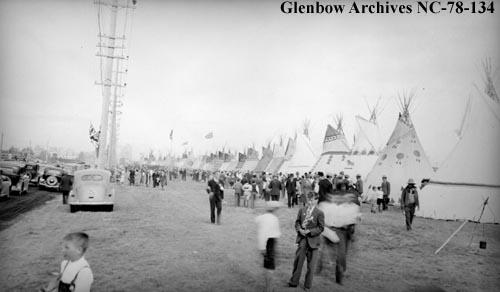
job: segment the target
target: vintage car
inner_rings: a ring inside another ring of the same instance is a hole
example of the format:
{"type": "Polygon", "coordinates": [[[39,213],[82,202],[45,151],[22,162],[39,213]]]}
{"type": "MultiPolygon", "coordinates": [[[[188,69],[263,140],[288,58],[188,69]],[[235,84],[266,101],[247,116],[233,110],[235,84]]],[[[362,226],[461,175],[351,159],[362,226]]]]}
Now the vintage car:
{"type": "Polygon", "coordinates": [[[65,172],[62,168],[56,167],[50,166],[52,167],[46,167],[44,170],[42,175],[39,180],[39,188],[42,189],[47,189],[52,190],[59,191],[59,188],[62,177],[65,172]]]}
{"type": "Polygon", "coordinates": [[[26,162],[25,168],[27,175],[29,175],[31,184],[38,185],[39,181],[40,174],[39,172],[40,166],[38,163],[32,162],[28,162],[27,164],[26,162]]]}
{"type": "Polygon", "coordinates": [[[68,203],[70,206],[70,212],[76,212],[83,206],[99,206],[105,208],[106,211],[111,211],[113,210],[115,195],[114,187],[110,180],[111,180],[111,172],[103,169],[85,169],[83,170],[75,171],[74,178],[73,188],[69,194],[68,203]]]}
{"type": "Polygon", "coordinates": [[[10,197],[11,181],[9,177],[7,176],[1,175],[0,178],[1,178],[0,193],[0,199],[5,199],[10,197]]]}
{"type": "Polygon", "coordinates": [[[11,183],[10,192],[15,192],[20,194],[27,193],[29,188],[29,177],[26,173],[25,169],[25,165],[23,162],[15,161],[2,161],[0,164],[0,170],[2,171],[2,175],[9,177],[11,183]]]}

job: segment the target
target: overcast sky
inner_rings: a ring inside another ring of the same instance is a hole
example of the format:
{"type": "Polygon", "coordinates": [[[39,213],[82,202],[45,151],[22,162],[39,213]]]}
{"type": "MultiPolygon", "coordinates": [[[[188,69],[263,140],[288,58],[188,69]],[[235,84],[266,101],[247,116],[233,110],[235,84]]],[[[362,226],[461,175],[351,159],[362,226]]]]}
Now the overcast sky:
{"type": "MultiPolygon", "coordinates": [[[[280,1],[139,1],[131,22],[128,75],[121,121],[120,144],[132,144],[135,153],[170,150],[169,132],[174,129],[173,148],[180,153],[184,141],[198,153],[226,145],[226,149],[240,150],[253,143],[258,147],[280,134],[293,135],[305,118],[311,119],[312,146],[319,151],[327,122],[340,113],[344,115],[346,135],[351,142],[356,130],[354,115],[369,116],[365,100],[372,105],[381,96],[383,109],[379,122],[385,137],[390,134],[396,122],[398,111],[397,94],[414,90],[417,98],[412,117],[423,145],[433,162],[440,162],[455,143],[453,132],[459,125],[467,96],[474,91],[474,84],[481,85],[481,61],[491,56],[495,77],[498,82],[500,58],[500,18],[498,14],[430,15],[285,15],[280,12],[280,1]],[[204,140],[204,134],[214,131],[214,140],[204,140]]],[[[99,59],[95,56],[98,30],[97,9],[92,0],[66,1],[3,1],[0,6],[0,128],[5,136],[4,147],[47,144],[87,151],[93,150],[88,138],[89,124],[99,125],[102,97],[100,87],[93,84],[99,77],[99,59]]]]}

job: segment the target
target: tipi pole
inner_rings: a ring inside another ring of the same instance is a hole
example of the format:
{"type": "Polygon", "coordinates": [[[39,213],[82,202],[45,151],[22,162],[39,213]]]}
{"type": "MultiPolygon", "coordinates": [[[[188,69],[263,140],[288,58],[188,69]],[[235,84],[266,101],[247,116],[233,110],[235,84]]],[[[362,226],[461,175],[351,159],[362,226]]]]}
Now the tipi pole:
{"type": "Polygon", "coordinates": [[[460,231],[467,222],[468,221],[464,221],[463,224],[461,224],[459,228],[456,230],[455,231],[441,246],[442,247],[440,247],[436,250],[434,254],[440,253],[439,252],[440,250],[445,247],[452,238],[460,231]]]}

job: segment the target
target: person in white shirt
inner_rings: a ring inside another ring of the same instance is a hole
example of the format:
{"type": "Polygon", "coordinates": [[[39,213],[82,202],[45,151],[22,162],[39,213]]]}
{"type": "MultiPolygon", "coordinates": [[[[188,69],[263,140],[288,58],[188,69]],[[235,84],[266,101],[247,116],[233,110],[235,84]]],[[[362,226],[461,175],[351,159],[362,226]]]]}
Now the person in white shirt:
{"type": "Polygon", "coordinates": [[[265,291],[273,291],[273,272],[275,269],[275,253],[277,242],[277,240],[281,235],[278,217],[274,213],[282,204],[278,201],[268,201],[266,204],[266,213],[256,217],[255,221],[257,224],[257,238],[258,248],[261,252],[264,258],[264,262],[263,264],[265,271],[265,291]]]}
{"type": "Polygon", "coordinates": [[[63,238],[63,252],[64,260],[61,262],[60,269],[57,279],[49,284],[46,288],[42,288],[42,291],[52,291],[67,292],[71,291],[78,292],[89,292],[93,281],[93,275],[89,263],[85,260],[84,255],[88,247],[89,241],[89,237],[86,233],[80,232],[70,233],[63,238]]]}
{"type": "Polygon", "coordinates": [[[252,186],[249,182],[245,180],[245,183],[244,183],[242,188],[243,190],[244,201],[243,206],[245,207],[249,207],[249,202],[252,195],[252,186]]]}

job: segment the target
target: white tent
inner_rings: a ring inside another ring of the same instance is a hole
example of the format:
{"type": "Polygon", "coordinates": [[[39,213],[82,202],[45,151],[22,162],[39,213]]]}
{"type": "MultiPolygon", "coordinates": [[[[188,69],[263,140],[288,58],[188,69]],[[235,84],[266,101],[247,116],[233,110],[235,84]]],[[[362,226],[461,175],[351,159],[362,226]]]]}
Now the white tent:
{"type": "Polygon", "coordinates": [[[310,171],[314,164],[317,160],[317,156],[315,155],[308,138],[303,134],[301,134],[296,136],[294,140],[290,140],[288,150],[286,154],[286,158],[281,168],[280,167],[280,172],[288,174],[299,172],[300,175],[310,171]]]}
{"type": "Polygon", "coordinates": [[[371,187],[381,185],[383,175],[386,175],[391,185],[391,190],[389,198],[392,202],[399,203],[402,188],[407,184],[409,178],[413,178],[419,187],[422,179],[429,179],[433,174],[433,170],[429,161],[420,142],[413,124],[410,117],[409,108],[413,97],[400,99],[402,112],[399,116],[398,120],[390,138],[385,147],[380,153],[378,158],[373,168],[368,174],[365,182],[366,196],[369,196],[372,192],[371,187]]]}
{"type": "Polygon", "coordinates": [[[370,109],[370,119],[368,120],[360,116],[355,117],[358,128],[357,134],[350,154],[343,162],[342,169],[344,173],[354,177],[359,174],[364,180],[373,167],[378,158],[378,155],[382,149],[383,143],[381,139],[381,134],[380,129],[377,123],[377,105],[372,109],[370,109]]]}
{"type": "Polygon", "coordinates": [[[331,125],[327,125],[327,129],[325,135],[323,143],[323,150],[321,155],[312,169],[313,172],[318,172],[320,171],[326,174],[337,174],[342,171],[344,167],[347,163],[346,159],[350,152],[349,146],[342,129],[334,129],[331,125]]]}
{"type": "Polygon", "coordinates": [[[422,190],[419,197],[420,201],[420,209],[416,214],[420,216],[441,219],[464,219],[478,221],[486,198],[489,202],[484,209],[484,213],[481,218],[481,222],[500,223],[500,165],[499,161],[500,147],[500,104],[482,93],[478,92],[473,98],[470,107],[470,111],[460,139],[451,153],[427,185],[422,190]]]}
{"type": "Polygon", "coordinates": [[[241,168],[240,171],[245,173],[248,172],[252,172],[256,167],[259,161],[259,155],[258,151],[252,148],[249,148],[246,155],[246,159],[241,168]]]}
{"type": "Polygon", "coordinates": [[[285,151],[286,151],[285,147],[283,143],[283,139],[280,139],[280,140],[279,144],[274,144],[273,156],[265,171],[269,173],[277,173],[278,171],[281,167],[283,163],[285,155],[285,151]]]}

